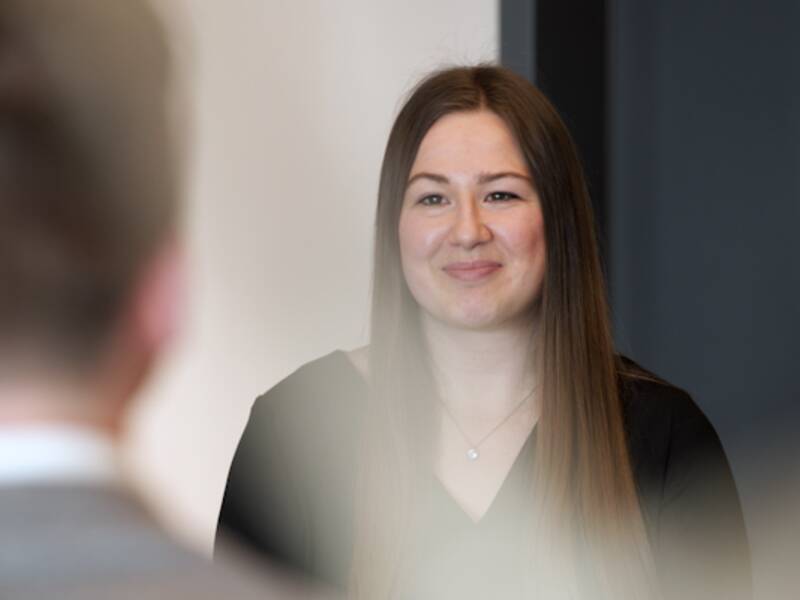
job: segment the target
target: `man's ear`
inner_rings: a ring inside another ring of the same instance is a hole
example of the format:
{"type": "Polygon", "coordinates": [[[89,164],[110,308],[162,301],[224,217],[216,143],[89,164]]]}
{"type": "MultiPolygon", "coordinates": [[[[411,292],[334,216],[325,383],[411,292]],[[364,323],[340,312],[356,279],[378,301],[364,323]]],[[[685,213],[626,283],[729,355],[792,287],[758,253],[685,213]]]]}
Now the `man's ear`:
{"type": "Polygon", "coordinates": [[[144,381],[165,347],[179,332],[184,310],[185,290],[185,263],[181,245],[173,237],[159,246],[143,264],[133,284],[130,296],[122,311],[116,332],[97,372],[96,382],[104,426],[117,433],[122,431],[125,422],[124,415],[126,408],[144,381]]]}
{"type": "Polygon", "coordinates": [[[171,238],[163,243],[145,264],[140,276],[135,296],[135,318],[137,333],[141,342],[149,352],[156,354],[180,332],[183,318],[186,298],[186,268],[185,257],[181,246],[177,239],[171,238]]]}

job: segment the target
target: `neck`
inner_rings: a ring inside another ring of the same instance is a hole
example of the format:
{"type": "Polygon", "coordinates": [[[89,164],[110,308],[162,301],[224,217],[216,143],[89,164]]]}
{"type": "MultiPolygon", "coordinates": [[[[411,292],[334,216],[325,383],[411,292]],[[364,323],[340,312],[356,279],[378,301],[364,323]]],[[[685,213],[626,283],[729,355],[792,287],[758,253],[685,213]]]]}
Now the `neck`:
{"type": "Polygon", "coordinates": [[[119,432],[117,419],[111,404],[103,401],[92,387],[68,376],[50,373],[34,378],[29,374],[24,377],[4,377],[0,382],[0,426],[19,428],[55,425],[67,425],[91,429],[117,438],[119,432]]]}
{"type": "MultiPolygon", "coordinates": [[[[438,385],[441,396],[451,410],[470,420],[495,420],[508,414],[533,390],[537,383],[533,359],[534,337],[532,323],[517,323],[487,331],[460,329],[433,319],[423,313],[421,317],[423,334],[431,357],[433,375],[438,385]]],[[[534,403],[530,400],[531,409],[534,403]]]]}

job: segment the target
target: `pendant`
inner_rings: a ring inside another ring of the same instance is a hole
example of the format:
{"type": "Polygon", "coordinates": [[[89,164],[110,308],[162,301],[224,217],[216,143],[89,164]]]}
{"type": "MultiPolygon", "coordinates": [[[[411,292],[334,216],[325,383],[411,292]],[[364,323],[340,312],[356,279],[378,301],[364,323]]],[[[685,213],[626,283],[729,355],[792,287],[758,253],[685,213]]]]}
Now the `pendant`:
{"type": "Polygon", "coordinates": [[[467,451],[466,455],[469,461],[475,461],[479,458],[480,454],[476,448],[471,448],[467,451]]]}

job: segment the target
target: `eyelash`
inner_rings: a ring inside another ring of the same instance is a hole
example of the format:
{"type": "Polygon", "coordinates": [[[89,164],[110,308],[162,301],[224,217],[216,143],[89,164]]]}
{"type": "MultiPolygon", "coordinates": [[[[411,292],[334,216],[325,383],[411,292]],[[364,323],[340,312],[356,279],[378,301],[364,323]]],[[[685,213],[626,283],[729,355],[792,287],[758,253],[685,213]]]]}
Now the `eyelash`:
{"type": "Polygon", "coordinates": [[[511,192],[497,191],[499,192],[493,192],[486,197],[492,199],[492,201],[501,201],[499,202],[517,199],[520,197],[518,195],[511,192]],[[503,196],[503,198],[492,198],[495,196],[503,196]]]}
{"type": "Polygon", "coordinates": [[[423,197],[417,202],[420,204],[426,206],[437,206],[441,205],[441,204],[444,199],[441,195],[432,194],[423,197]],[[436,202],[432,202],[433,199],[437,200],[436,202]]]}
{"type": "MultiPolygon", "coordinates": [[[[495,202],[504,202],[519,198],[519,196],[511,192],[497,191],[498,192],[493,192],[487,195],[486,199],[495,202]]],[[[424,206],[440,206],[444,200],[443,196],[436,194],[432,194],[423,197],[417,202],[424,206]]]]}

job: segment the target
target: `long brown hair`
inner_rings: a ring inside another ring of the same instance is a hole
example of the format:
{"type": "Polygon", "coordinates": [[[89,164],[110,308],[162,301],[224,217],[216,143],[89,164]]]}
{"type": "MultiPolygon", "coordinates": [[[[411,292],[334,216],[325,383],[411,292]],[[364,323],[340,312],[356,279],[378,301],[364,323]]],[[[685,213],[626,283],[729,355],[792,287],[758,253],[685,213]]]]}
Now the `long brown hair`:
{"type": "Polygon", "coordinates": [[[399,259],[398,221],[408,177],[423,137],[437,120],[450,113],[486,109],[501,117],[515,137],[540,197],[546,237],[546,269],[540,303],[535,367],[541,380],[541,414],[538,422],[530,504],[535,527],[531,532],[531,567],[537,578],[553,572],[542,561],[558,562],[560,576],[575,581],[579,573],[594,583],[594,597],[650,597],[649,551],[628,452],[618,385],[618,371],[609,322],[608,309],[587,188],[574,143],[555,109],[533,85],[502,67],[482,65],[441,70],[422,80],[400,111],[389,136],[381,171],[376,222],[370,357],[372,397],[366,420],[360,487],[357,497],[356,534],[351,577],[351,595],[371,600],[391,597],[406,554],[406,533],[415,513],[415,489],[430,466],[435,421],[434,384],[419,323],[419,309],[404,280],[399,259]]]}

